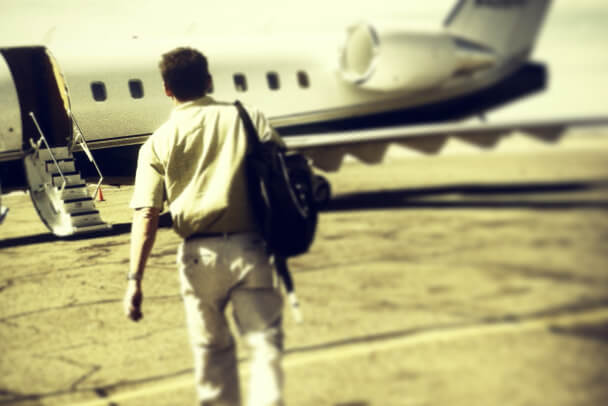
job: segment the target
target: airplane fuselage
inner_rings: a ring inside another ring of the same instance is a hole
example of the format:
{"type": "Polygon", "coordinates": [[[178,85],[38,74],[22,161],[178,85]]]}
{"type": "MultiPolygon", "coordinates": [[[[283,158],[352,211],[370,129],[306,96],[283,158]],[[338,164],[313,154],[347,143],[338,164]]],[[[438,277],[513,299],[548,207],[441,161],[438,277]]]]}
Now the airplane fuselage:
{"type": "MultiPolygon", "coordinates": [[[[489,49],[443,32],[400,32],[397,37],[389,30],[385,34],[366,24],[354,25],[346,39],[301,37],[292,39],[238,39],[173,41],[164,43],[134,39],[121,43],[112,42],[91,44],[84,57],[76,45],[65,44],[53,48],[52,53],[69,89],[70,113],[77,121],[92,150],[106,150],[101,160],[111,159],[112,166],[104,164],[103,172],[110,177],[122,176],[133,168],[134,163],[118,162],[128,158],[147,137],[168,118],[173,103],[165,95],[157,65],[161,54],[179,45],[192,46],[203,51],[209,59],[213,79],[212,98],[229,101],[237,99],[260,108],[283,136],[320,130],[329,131],[360,127],[450,120],[474,114],[544,86],[544,70],[535,65],[533,74],[521,72],[527,84],[513,95],[493,92],[495,101],[480,93],[495,86],[521,70],[529,55],[523,54],[504,58],[489,49]],[[377,37],[383,44],[369,44],[377,37]],[[388,65],[392,71],[382,72],[388,65]],[[117,149],[130,147],[128,152],[117,149]]],[[[37,138],[37,133],[30,128],[30,134],[20,134],[15,124],[12,131],[2,134],[0,162],[15,161],[21,158],[23,149],[28,147],[28,138],[37,138]]],[[[24,186],[17,176],[10,176],[15,182],[7,180],[5,169],[0,171],[6,189],[24,186]]],[[[13,119],[18,116],[16,107],[17,91],[13,90],[4,102],[12,107],[13,119]]],[[[9,69],[4,67],[4,83],[10,79],[9,69]]],[[[22,110],[21,117],[24,122],[29,119],[22,110]]],[[[8,60],[8,65],[15,70],[15,63],[8,60]]]]}
{"type": "MultiPolygon", "coordinates": [[[[493,64],[478,70],[454,70],[431,82],[422,78],[414,78],[407,87],[387,86],[380,89],[369,88],[348,78],[340,61],[343,52],[340,41],[333,39],[302,37],[291,40],[283,38],[279,40],[269,38],[210,41],[191,41],[187,44],[203,51],[208,57],[213,78],[212,98],[229,101],[237,99],[260,108],[283,134],[290,134],[290,128],[317,123],[333,122],[433,104],[476,92],[498,82],[521,66],[528,56],[502,61],[495,55],[493,64]]],[[[87,139],[93,141],[151,133],[167,118],[172,104],[165,96],[157,66],[161,54],[184,42],[162,44],[135,39],[125,44],[96,44],[94,52],[85,58],[68,49],[54,49],[53,53],[60,63],[70,89],[73,113],[80,123],[87,139]],[[92,89],[94,84],[105,87],[105,98],[96,101],[92,89]],[[131,87],[140,82],[141,95],[134,95],[131,87]]],[[[441,51],[449,57],[433,56],[433,47],[438,42],[456,44],[456,40],[441,32],[437,33],[412,33],[400,39],[405,49],[409,43],[428,50],[438,69],[449,59],[458,57],[458,46],[441,51]]],[[[420,63],[420,58],[408,60],[407,55],[402,54],[390,61],[403,71],[420,63]]]]}

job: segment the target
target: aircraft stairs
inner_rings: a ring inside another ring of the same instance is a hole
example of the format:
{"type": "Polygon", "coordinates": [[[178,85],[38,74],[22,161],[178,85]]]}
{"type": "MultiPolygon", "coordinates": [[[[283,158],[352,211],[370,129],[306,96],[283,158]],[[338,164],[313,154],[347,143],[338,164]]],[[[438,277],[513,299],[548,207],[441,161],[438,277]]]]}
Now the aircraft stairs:
{"type": "MultiPolygon", "coordinates": [[[[68,146],[50,148],[41,132],[41,139],[36,143],[31,140],[32,149],[24,158],[25,171],[30,190],[31,199],[41,219],[56,236],[69,236],[77,234],[107,230],[112,227],[102,220],[99,211],[96,207],[94,199],[89,193],[87,185],[76,168],[73,154],[68,146]],[[40,148],[43,141],[47,148],[40,148]]],[[[85,143],[84,147],[88,153],[85,143]]]]}

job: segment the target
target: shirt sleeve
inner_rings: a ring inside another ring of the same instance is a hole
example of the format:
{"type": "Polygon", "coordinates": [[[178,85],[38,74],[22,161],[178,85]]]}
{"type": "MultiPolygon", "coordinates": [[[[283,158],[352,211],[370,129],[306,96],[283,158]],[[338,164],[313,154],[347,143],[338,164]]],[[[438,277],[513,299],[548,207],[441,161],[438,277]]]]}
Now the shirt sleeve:
{"type": "Polygon", "coordinates": [[[164,169],[153,147],[152,138],[142,145],[139,152],[134,189],[130,205],[132,209],[152,207],[157,208],[162,211],[165,198],[164,187],[164,169]]]}
{"type": "Polygon", "coordinates": [[[277,143],[283,147],[286,147],[285,143],[276,130],[272,127],[267,119],[263,113],[259,111],[256,111],[255,120],[255,125],[260,137],[261,141],[272,140],[277,143]]]}

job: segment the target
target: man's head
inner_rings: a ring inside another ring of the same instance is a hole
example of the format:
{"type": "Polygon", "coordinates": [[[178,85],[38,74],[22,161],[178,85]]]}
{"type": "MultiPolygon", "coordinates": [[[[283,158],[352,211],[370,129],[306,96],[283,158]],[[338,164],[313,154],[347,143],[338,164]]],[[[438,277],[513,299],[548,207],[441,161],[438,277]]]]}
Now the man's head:
{"type": "Polygon", "coordinates": [[[195,49],[184,47],[179,47],[162,55],[161,61],[159,63],[159,68],[164,82],[167,95],[175,97],[178,101],[183,102],[197,99],[205,95],[209,87],[211,78],[208,69],[207,61],[204,55],[195,49]]]}

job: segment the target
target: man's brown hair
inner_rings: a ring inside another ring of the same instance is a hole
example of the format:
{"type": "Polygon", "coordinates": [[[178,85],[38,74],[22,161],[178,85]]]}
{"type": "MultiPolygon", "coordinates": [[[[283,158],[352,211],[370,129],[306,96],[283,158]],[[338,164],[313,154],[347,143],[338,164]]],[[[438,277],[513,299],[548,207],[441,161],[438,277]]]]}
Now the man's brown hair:
{"type": "Polygon", "coordinates": [[[206,57],[200,52],[192,48],[184,47],[179,47],[162,55],[159,67],[162,77],[167,87],[179,101],[188,101],[197,99],[205,95],[209,86],[210,76],[206,57]]]}

